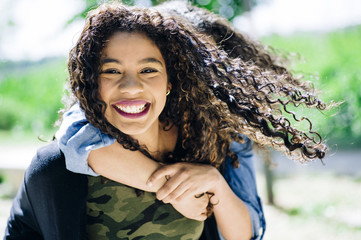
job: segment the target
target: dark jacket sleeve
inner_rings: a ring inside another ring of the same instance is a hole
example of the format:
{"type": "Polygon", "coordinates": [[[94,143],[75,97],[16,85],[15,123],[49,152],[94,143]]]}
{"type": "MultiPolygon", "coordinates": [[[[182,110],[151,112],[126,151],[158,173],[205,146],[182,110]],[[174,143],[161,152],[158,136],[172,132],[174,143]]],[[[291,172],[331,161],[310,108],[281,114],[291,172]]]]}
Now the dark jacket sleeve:
{"type": "Polygon", "coordinates": [[[56,142],[39,149],[31,164],[25,173],[24,181],[18,194],[14,200],[5,235],[5,240],[12,239],[47,239],[51,240],[62,239],[66,240],[75,239],[85,239],[86,213],[87,179],[85,175],[76,174],[66,170],[64,156],[60,151],[56,142]]]}
{"type": "Polygon", "coordinates": [[[27,193],[25,182],[23,182],[19,191],[13,202],[10,215],[5,233],[4,240],[17,239],[43,239],[41,235],[39,226],[37,221],[34,215],[33,209],[29,200],[27,193]]]}

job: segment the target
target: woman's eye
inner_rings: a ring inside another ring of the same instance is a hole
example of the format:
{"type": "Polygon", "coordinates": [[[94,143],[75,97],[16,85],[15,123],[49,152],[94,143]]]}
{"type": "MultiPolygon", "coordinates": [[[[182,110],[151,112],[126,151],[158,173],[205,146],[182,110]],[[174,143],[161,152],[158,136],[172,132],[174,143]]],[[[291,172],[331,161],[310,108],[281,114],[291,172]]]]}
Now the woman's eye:
{"type": "Polygon", "coordinates": [[[159,72],[155,69],[145,69],[140,72],[142,73],[150,73],[159,72]]]}
{"type": "Polygon", "coordinates": [[[114,69],[107,69],[105,70],[100,73],[111,74],[121,74],[118,70],[114,69]]]}

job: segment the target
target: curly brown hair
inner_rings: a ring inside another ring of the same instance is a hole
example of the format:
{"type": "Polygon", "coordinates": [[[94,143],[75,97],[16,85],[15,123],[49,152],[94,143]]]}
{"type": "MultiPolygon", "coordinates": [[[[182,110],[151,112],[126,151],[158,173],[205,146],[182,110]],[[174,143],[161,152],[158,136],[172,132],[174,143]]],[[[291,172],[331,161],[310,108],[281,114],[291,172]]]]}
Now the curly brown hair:
{"type": "Polygon", "coordinates": [[[234,166],[238,164],[237,156],[229,150],[231,141],[244,141],[245,137],[264,146],[270,146],[296,159],[305,160],[324,157],[327,148],[317,132],[312,131],[312,122],[307,118],[300,118],[288,109],[290,105],[297,107],[301,105],[322,110],[326,109],[326,104],[318,99],[307,85],[299,82],[286,68],[278,65],[272,56],[259,45],[247,39],[231,27],[229,23],[218,16],[207,11],[181,3],[171,5],[147,9],[125,6],[121,4],[104,4],[89,13],[86,20],[86,24],[77,43],[70,53],[68,67],[72,92],[78,100],[88,121],[105,133],[114,136],[126,149],[139,150],[151,157],[143,146],[129,136],[121,132],[109,123],[104,116],[106,105],[98,96],[98,81],[100,70],[100,56],[107,41],[115,32],[139,32],[145,34],[158,46],[165,60],[169,80],[173,88],[167,99],[165,107],[159,118],[168,129],[174,125],[179,126],[179,138],[182,144],[183,154],[175,156],[168,154],[167,161],[180,161],[206,163],[219,168],[227,155],[231,158],[234,166]],[[290,114],[296,121],[307,120],[310,126],[308,132],[299,131],[284,114],[290,114]]]}

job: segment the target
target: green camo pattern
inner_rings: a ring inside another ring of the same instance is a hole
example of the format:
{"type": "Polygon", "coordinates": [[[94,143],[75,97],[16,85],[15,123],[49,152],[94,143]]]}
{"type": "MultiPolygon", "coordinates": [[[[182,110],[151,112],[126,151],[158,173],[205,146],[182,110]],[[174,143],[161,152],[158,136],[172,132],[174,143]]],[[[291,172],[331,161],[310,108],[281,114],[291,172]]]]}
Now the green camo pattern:
{"type": "Polygon", "coordinates": [[[113,181],[105,179],[104,177],[96,177],[88,176],[87,222],[87,227],[88,239],[93,240],[107,240],[111,239],[134,240],[142,239],[149,240],[188,240],[199,239],[202,232],[204,223],[186,218],[175,210],[170,204],[165,204],[155,198],[155,193],[145,192],[139,196],[136,195],[135,189],[113,181]]]}

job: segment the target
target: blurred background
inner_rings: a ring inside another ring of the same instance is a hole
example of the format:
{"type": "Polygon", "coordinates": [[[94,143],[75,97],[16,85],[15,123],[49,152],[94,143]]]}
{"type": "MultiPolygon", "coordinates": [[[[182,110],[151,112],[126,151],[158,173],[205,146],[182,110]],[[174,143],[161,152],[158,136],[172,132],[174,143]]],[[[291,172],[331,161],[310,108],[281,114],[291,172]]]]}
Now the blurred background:
{"type": "MultiPolygon", "coordinates": [[[[276,152],[271,152],[272,163],[266,163],[257,155],[255,161],[259,191],[263,201],[267,224],[265,239],[312,239],[361,239],[361,24],[361,1],[356,0],[191,0],[192,3],[218,13],[231,21],[236,28],[265,45],[274,53],[290,58],[290,66],[295,74],[301,74],[322,92],[321,98],[325,101],[343,102],[340,106],[331,111],[324,113],[304,111],[314,119],[314,128],[321,132],[330,146],[330,153],[322,162],[317,160],[303,165],[291,161],[276,152]]],[[[97,0],[0,0],[0,7],[0,237],[2,238],[13,198],[22,180],[24,171],[38,148],[51,140],[56,130],[54,124],[58,118],[58,112],[63,106],[61,102],[65,82],[67,78],[66,61],[68,52],[75,42],[82,27],[85,13],[97,4],[97,0]]],[[[147,0],[128,0],[123,3],[147,6],[155,5],[165,1],[147,0]]]]}

